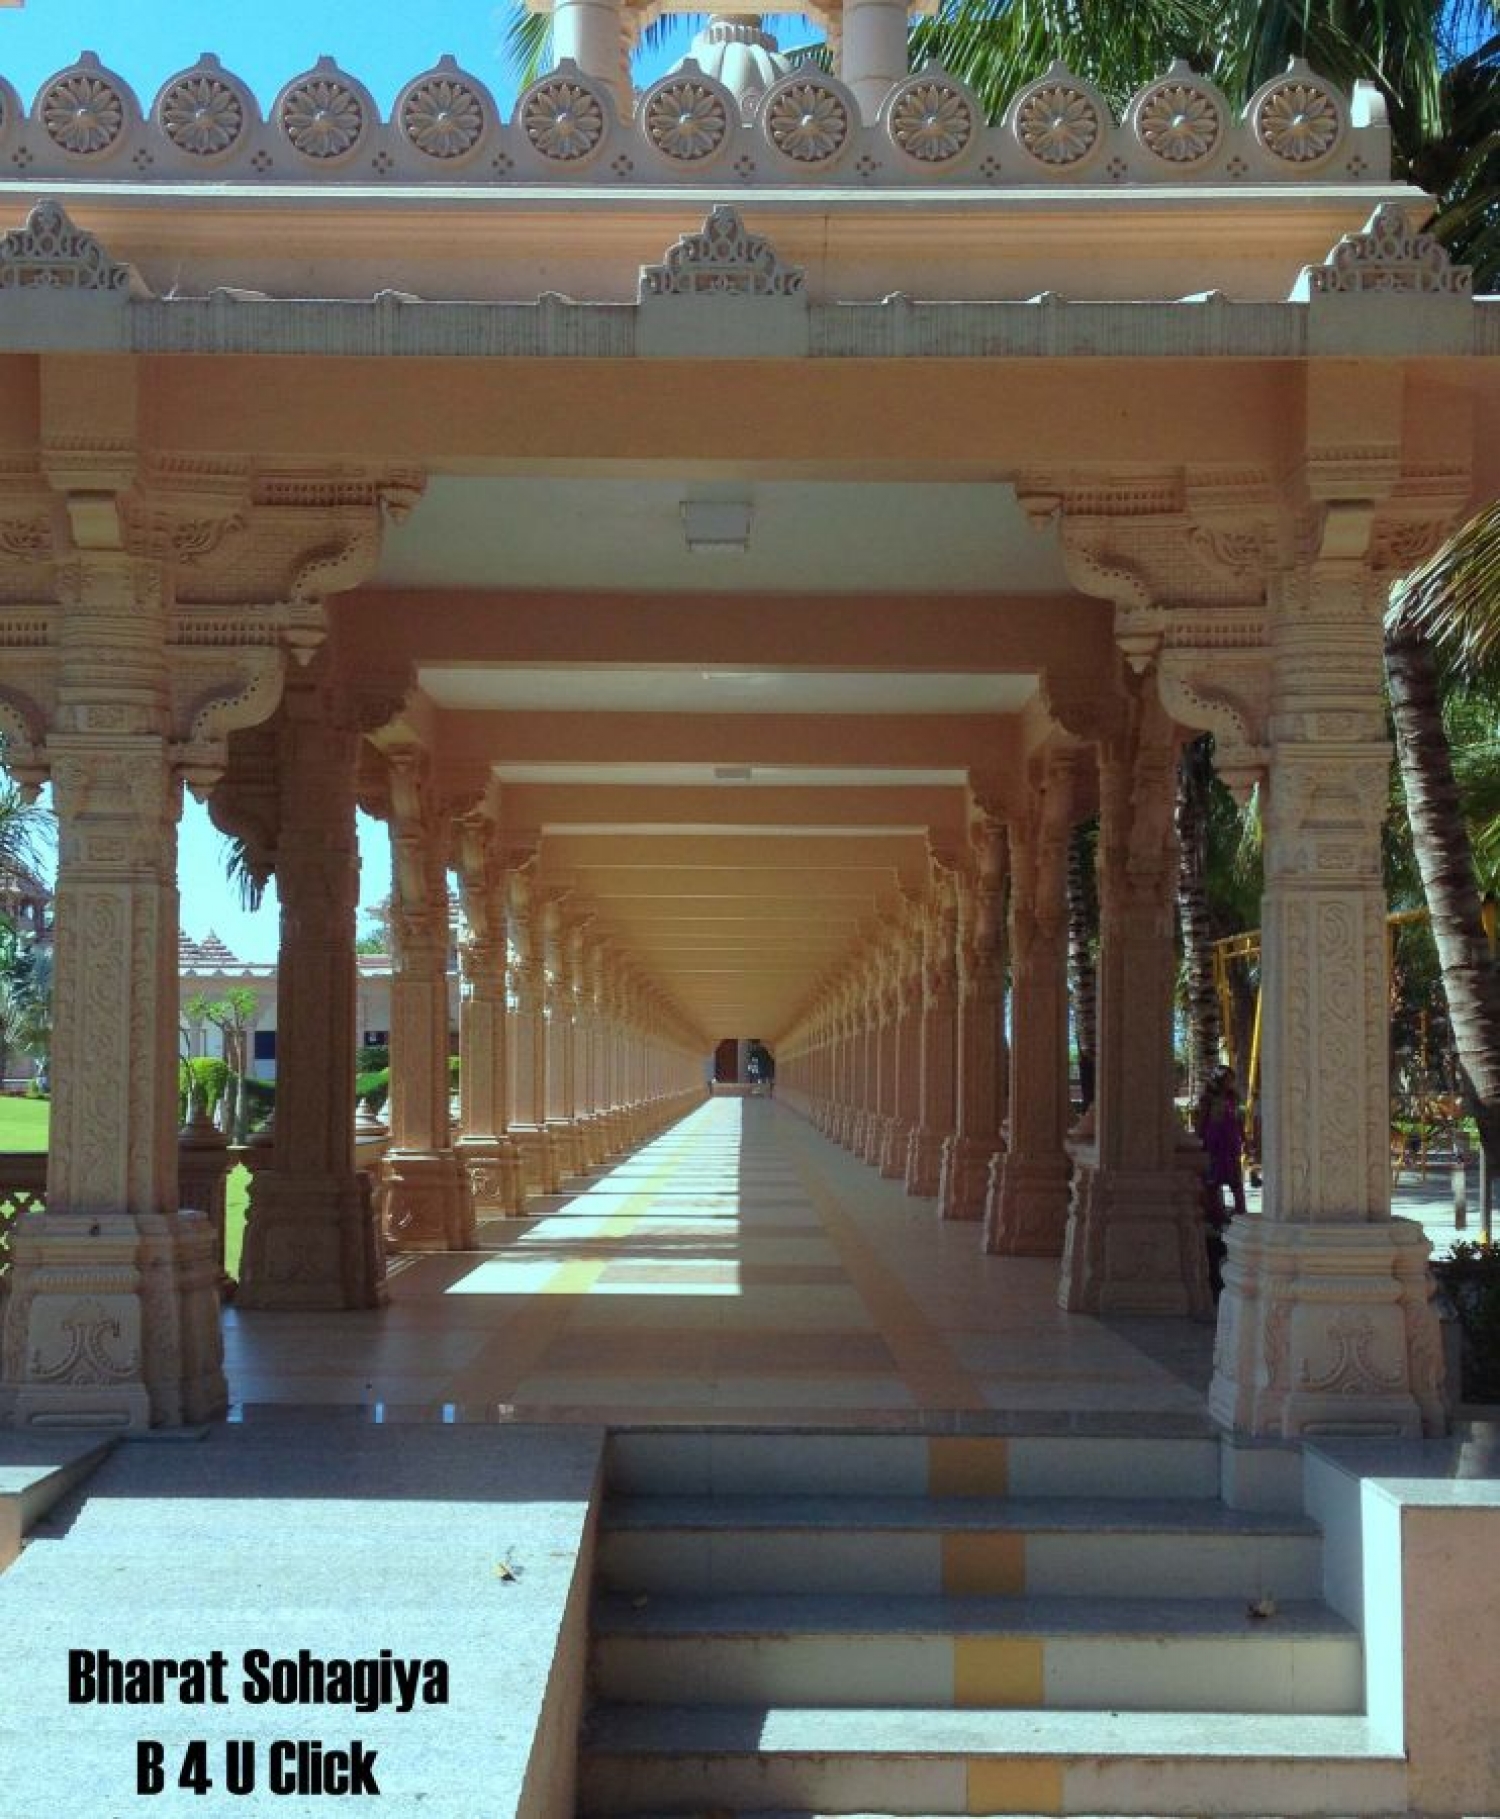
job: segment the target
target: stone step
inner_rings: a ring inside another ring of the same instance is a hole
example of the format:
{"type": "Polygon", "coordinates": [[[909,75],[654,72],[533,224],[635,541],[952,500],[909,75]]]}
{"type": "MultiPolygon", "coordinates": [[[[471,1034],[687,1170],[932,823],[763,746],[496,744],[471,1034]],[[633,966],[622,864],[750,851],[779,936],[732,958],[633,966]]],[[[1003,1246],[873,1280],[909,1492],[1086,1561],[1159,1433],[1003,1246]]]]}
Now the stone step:
{"type": "Polygon", "coordinates": [[[1407,1812],[1404,1760],[1381,1745],[1362,1716],[1289,1717],[1240,1713],[969,1711],[771,1707],[663,1707],[615,1705],[595,1710],[581,1758],[579,1813],[593,1819],[715,1813],[940,1816],[969,1814],[1167,1816],[1214,1814],[1220,1819],[1301,1819],[1305,1815],[1393,1815],[1407,1812]]]}
{"type": "Polygon", "coordinates": [[[78,1436],[14,1432],[0,1435],[0,1572],[12,1564],[20,1553],[26,1536],[58,1501],[86,1477],[107,1457],[115,1442],[92,1435],[78,1436]]]}
{"type": "Polygon", "coordinates": [[[607,1455],[607,1486],[612,1493],[695,1496],[832,1494],[847,1497],[959,1497],[1213,1499],[1220,1491],[1219,1439],[1203,1425],[1173,1433],[1154,1423],[1140,1431],[1091,1433],[1033,1431],[1001,1434],[951,1435],[849,1431],[753,1431],[640,1428],[613,1433],[607,1455]]]}
{"type": "Polygon", "coordinates": [[[1105,1598],[1126,1587],[1136,1596],[1317,1598],[1322,1592],[1322,1537],[1306,1518],[1228,1510],[1218,1501],[1127,1499],[748,1497],[615,1497],[605,1505],[597,1559],[598,1584],[615,1591],[701,1593],[765,1592],[856,1593],[878,1590],[908,1594],[1064,1594],[1105,1598]]]}
{"type": "Polygon", "coordinates": [[[1124,1598],[899,1596],[872,1592],[862,1596],[603,1596],[594,1607],[592,1664],[595,1688],[602,1699],[676,1705],[687,1695],[705,1705],[769,1704],[890,1707],[1066,1709],[1353,1713],[1363,1706],[1362,1650],[1352,1626],[1320,1603],[1292,1599],[1267,1620],[1254,1620],[1241,1600],[1124,1598]]]}

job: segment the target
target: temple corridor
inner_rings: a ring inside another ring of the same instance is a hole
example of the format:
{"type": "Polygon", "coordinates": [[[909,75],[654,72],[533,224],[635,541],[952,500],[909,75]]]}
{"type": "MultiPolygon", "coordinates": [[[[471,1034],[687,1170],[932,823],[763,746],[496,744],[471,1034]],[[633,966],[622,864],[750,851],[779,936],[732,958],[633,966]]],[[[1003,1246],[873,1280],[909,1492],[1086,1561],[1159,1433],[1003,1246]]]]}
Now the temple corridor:
{"type": "Polygon", "coordinates": [[[1056,1261],[979,1254],[971,1225],[939,1222],[933,1205],[865,1167],[771,1099],[712,1099],[624,1160],[539,1202],[536,1216],[482,1222],[481,1250],[396,1258],[388,1309],[362,1315],[284,1312],[227,1315],[225,1359],[232,1397],[242,1419],[268,1404],[366,1404],[377,1420],[800,1423],[909,1427],[915,1415],[982,1431],[1012,1417],[1085,1423],[1140,1415],[1202,1423],[1213,1328],[1177,1320],[1106,1321],[1066,1314],[1058,1307],[1056,1261]]]}

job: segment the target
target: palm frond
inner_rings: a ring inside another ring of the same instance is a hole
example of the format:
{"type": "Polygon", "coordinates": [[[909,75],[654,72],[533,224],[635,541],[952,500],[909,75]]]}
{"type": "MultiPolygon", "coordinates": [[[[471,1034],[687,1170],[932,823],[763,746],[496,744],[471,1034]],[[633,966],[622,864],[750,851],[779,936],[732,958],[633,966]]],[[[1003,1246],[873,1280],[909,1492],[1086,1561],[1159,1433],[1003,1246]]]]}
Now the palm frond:
{"type": "Polygon", "coordinates": [[[501,47],[502,62],[508,74],[512,75],[520,89],[526,88],[553,66],[551,15],[518,8],[509,19],[501,47]]]}
{"type": "Polygon", "coordinates": [[[226,878],[235,889],[245,910],[257,911],[261,906],[268,881],[267,873],[252,863],[247,842],[235,836],[228,835],[221,837],[226,878]]]}
{"type": "Polygon", "coordinates": [[[1494,666],[1500,654],[1500,501],[1489,504],[1451,536],[1435,554],[1393,588],[1387,616],[1387,627],[1429,637],[1460,676],[1477,677],[1494,666]]]}

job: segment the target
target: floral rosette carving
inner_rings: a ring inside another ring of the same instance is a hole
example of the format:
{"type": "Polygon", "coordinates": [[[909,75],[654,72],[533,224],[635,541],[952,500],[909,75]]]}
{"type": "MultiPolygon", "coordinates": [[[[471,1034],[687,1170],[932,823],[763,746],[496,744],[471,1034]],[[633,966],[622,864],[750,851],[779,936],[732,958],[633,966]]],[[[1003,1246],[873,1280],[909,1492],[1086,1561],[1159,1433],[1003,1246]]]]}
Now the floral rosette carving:
{"type": "Polygon", "coordinates": [[[442,67],[410,84],[398,101],[394,115],[403,138],[417,151],[436,161],[453,162],[465,158],[476,149],[484,135],[487,122],[487,99],[474,84],[455,69],[442,67]]]}
{"type": "Polygon", "coordinates": [[[678,69],[647,92],[638,114],[645,135],[657,152],[673,163],[700,163],[720,153],[729,135],[731,120],[735,112],[732,98],[720,85],[694,68],[678,69]]]}
{"type": "Polygon", "coordinates": [[[810,167],[830,163],[845,149],[852,130],[852,112],[842,90],[824,77],[795,72],[776,83],[766,94],[759,113],[763,132],[776,151],[794,163],[810,167]]]}
{"type": "Polygon", "coordinates": [[[368,112],[364,101],[350,82],[335,73],[325,73],[320,69],[290,85],[279,100],[275,115],[282,132],[299,155],[321,163],[341,159],[354,151],[365,134],[368,112]]]}
{"type": "Polygon", "coordinates": [[[981,122],[978,109],[968,91],[936,70],[918,74],[893,91],[884,108],[886,130],[895,147],[906,157],[925,166],[948,164],[960,159],[972,147],[981,122]]]}
{"type": "Polygon", "coordinates": [[[518,107],[518,117],[527,140],[542,157],[555,162],[578,162],[591,156],[602,144],[607,128],[607,117],[602,97],[585,81],[575,75],[554,73],[529,89],[518,107]]]}
{"type": "Polygon", "coordinates": [[[161,91],[153,111],[161,132],[177,150],[193,158],[215,158],[233,149],[244,136],[249,110],[241,90],[210,62],[173,78],[161,91]]]}
{"type": "Polygon", "coordinates": [[[1252,99],[1248,110],[1257,141],[1266,153],[1281,163],[1303,167],[1321,162],[1334,152],[1344,133],[1344,109],[1333,90],[1304,67],[1294,63],[1286,75],[1263,86],[1252,99]]]}
{"type": "Polygon", "coordinates": [[[1054,171],[1081,165],[1098,149],[1106,131],[1107,117],[1101,102],[1059,65],[1020,94],[1013,105],[1012,130],[1021,150],[1039,164],[1054,171]]]}
{"type": "Polygon", "coordinates": [[[1225,129],[1225,108],[1216,93],[1183,64],[1174,66],[1162,80],[1141,92],[1133,103],[1130,118],[1136,138],[1147,154],[1182,169],[1206,163],[1222,145],[1225,129]]]}
{"type": "Polygon", "coordinates": [[[76,68],[54,79],[42,92],[34,111],[49,138],[63,151],[82,157],[99,156],[117,145],[124,132],[128,114],[127,104],[118,84],[96,65],[76,68]]]}

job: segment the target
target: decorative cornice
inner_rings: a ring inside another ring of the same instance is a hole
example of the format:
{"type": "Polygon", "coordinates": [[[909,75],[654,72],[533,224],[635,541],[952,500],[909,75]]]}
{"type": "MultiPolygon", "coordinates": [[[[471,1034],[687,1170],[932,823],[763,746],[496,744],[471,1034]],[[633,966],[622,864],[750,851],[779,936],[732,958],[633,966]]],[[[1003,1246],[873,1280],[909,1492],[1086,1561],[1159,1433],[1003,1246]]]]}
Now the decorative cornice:
{"type": "Polygon", "coordinates": [[[1372,213],[1363,231],[1345,234],[1331,251],[1325,265],[1305,267],[1292,294],[1295,300],[1327,294],[1398,293],[1469,297],[1472,293],[1472,267],[1455,265],[1447,251],[1433,235],[1413,229],[1405,209],[1398,204],[1383,204],[1372,213]]]}
{"type": "Polygon", "coordinates": [[[802,268],[784,265],[766,237],[748,232],[734,206],[719,203],[711,210],[701,230],[683,235],[667,252],[661,264],[642,267],[639,279],[640,299],[665,296],[787,298],[803,294],[805,278],[802,268]]]}
{"type": "MultiPolygon", "coordinates": [[[[108,349],[145,355],[271,355],[361,358],[630,358],[642,352],[640,304],[578,302],[550,293],[532,303],[424,300],[388,292],[367,301],[276,299],[219,289],[207,297],[142,298],[111,312],[108,328],[82,320],[62,325],[54,315],[12,311],[0,290],[0,352],[108,349]]],[[[814,358],[1088,360],[1141,358],[1289,360],[1368,353],[1367,336],[1344,312],[1312,337],[1306,303],[1173,301],[917,301],[898,293],[877,302],[807,302],[806,352],[814,358]]],[[[1443,352],[1500,358],[1500,300],[1478,299],[1463,312],[1462,335],[1443,352]]],[[[1404,342],[1414,354],[1429,351],[1419,329],[1404,342]]],[[[719,341],[723,357],[736,357],[734,332],[719,341]]]]}
{"type": "Polygon", "coordinates": [[[98,239],[78,228],[57,201],[43,198],[30,210],[24,226],[0,236],[0,291],[36,288],[72,293],[101,293],[114,297],[145,297],[147,290],[134,268],[111,259],[98,239]]]}
{"type": "Polygon", "coordinates": [[[397,188],[461,184],[489,189],[576,181],[581,170],[603,191],[631,184],[843,184],[897,188],[958,183],[989,188],[1058,188],[1083,181],[1117,188],[1292,186],[1335,180],[1370,186],[1389,180],[1389,132],[1377,93],[1361,83],[1350,101],[1302,64],[1266,84],[1239,119],[1210,84],[1180,63],[1140,89],[1117,122],[1101,95],[1059,64],[1018,91],[996,123],[989,126],[965,89],[934,67],[894,84],[868,123],[841,82],[808,65],[790,70],[745,118],[702,73],[680,67],[665,81],[697,83],[696,130],[682,129],[683,107],[663,123],[659,84],[620,118],[612,86],[564,62],[528,87],[506,120],[485,85],[446,57],[405,84],[384,119],[365,85],[327,58],[285,83],[264,118],[251,89],[210,55],[168,79],[145,109],[123,79],[88,53],[44,83],[30,111],[0,78],[0,159],[35,182],[94,175],[135,185],[198,180],[226,186],[301,184],[397,188]]]}

